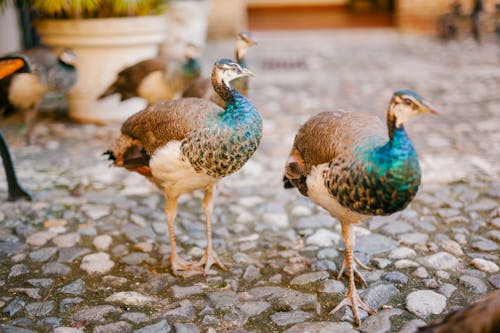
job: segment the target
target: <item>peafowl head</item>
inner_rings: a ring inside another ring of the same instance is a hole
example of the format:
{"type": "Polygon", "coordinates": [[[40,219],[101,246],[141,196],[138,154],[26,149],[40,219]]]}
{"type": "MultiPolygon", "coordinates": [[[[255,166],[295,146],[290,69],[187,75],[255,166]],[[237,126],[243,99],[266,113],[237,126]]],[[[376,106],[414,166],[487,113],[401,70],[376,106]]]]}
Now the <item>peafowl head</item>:
{"type": "Polygon", "coordinates": [[[255,38],[248,32],[242,32],[237,35],[235,50],[236,48],[236,59],[239,61],[243,60],[244,57],[247,51],[250,47],[258,44],[255,38]]]}
{"type": "Polygon", "coordinates": [[[399,90],[394,93],[389,107],[388,120],[394,123],[395,128],[400,128],[403,124],[405,122],[412,117],[419,114],[426,113],[437,114],[437,113],[432,105],[424,100],[419,94],[413,91],[409,90],[399,90]]]}
{"type": "Polygon", "coordinates": [[[213,79],[217,82],[221,82],[228,87],[230,86],[229,83],[233,80],[242,77],[249,76],[253,76],[253,73],[249,70],[240,66],[240,65],[231,60],[227,59],[221,59],[215,62],[212,75],[213,79]]]}

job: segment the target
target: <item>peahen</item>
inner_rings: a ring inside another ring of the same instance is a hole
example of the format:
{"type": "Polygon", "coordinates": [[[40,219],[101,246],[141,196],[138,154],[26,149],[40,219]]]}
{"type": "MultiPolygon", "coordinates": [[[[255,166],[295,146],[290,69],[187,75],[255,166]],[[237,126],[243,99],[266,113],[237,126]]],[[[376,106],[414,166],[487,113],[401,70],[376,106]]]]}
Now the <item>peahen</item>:
{"type": "Polygon", "coordinates": [[[65,94],[73,87],[77,80],[78,76],[76,66],[77,58],[71,49],[54,50],[43,47],[38,48],[34,48],[12,54],[10,56],[25,56],[31,64],[32,72],[28,73],[16,73],[6,78],[0,82],[0,112],[7,116],[14,112],[18,111],[23,113],[26,129],[28,142],[32,143],[34,139],[33,134],[34,127],[40,104],[47,93],[52,93],[65,94]]]}
{"type": "Polygon", "coordinates": [[[356,323],[359,325],[358,306],[369,313],[375,312],[362,302],[357,293],[354,280],[355,274],[365,286],[366,283],[354,266],[354,262],[365,268],[353,255],[355,236],[352,226],[374,215],[388,215],[404,209],[414,197],[420,184],[421,173],[417,154],[402,124],[411,117],[423,113],[436,113],[417,93],[407,90],[401,90],[394,93],[387,110],[387,129],[376,116],[342,111],[332,111],[322,112],[312,117],[300,128],[285,167],[284,184],[285,188],[296,187],[301,193],[326,210],[340,221],[345,248],[344,256],[338,279],[347,267],[349,285],[347,297],[331,311],[332,315],[346,304],[351,306],[356,323]]]}
{"type": "MultiPolygon", "coordinates": [[[[31,201],[31,194],[20,185],[17,179],[13,163],[7,143],[0,130],[0,154],[2,158],[8,185],[8,201],[14,201],[23,198],[31,201]]],[[[26,57],[22,56],[8,56],[0,58],[0,82],[14,73],[27,73],[31,72],[31,67],[26,57]]]]}
{"type": "Polygon", "coordinates": [[[119,72],[115,81],[98,97],[101,99],[114,94],[119,94],[122,101],[135,97],[140,97],[146,99],[148,105],[156,102],[172,100],[181,97],[182,93],[191,82],[199,77],[201,73],[201,69],[199,61],[200,49],[194,45],[188,44],[185,50],[185,59],[181,61],[170,61],[161,56],[150,59],[144,60],[125,68],[119,72]]]}
{"type": "MultiPolygon", "coordinates": [[[[215,92],[212,87],[211,80],[208,78],[202,78],[200,77],[192,82],[183,93],[182,97],[195,97],[206,98],[211,100],[222,107],[224,107],[224,101],[215,92]]],[[[248,68],[244,58],[248,50],[252,46],[257,45],[257,42],[253,36],[248,32],[242,32],[237,35],[235,46],[235,57],[238,64],[243,68],[248,68]]],[[[248,97],[249,91],[249,77],[242,77],[232,81],[230,86],[240,93],[248,97]]]]}
{"type": "Polygon", "coordinates": [[[171,246],[170,261],[174,275],[179,270],[201,269],[200,266],[205,265],[204,272],[207,273],[213,263],[225,269],[212,247],[211,234],[211,218],[213,207],[213,186],[221,179],[239,170],[254,153],[260,142],[262,131],[262,123],[261,116],[250,101],[230,87],[229,82],[237,78],[251,75],[250,71],[227,59],[221,59],[215,63],[212,75],[212,83],[215,90],[226,103],[225,110],[208,100],[199,98],[184,98],[172,101],[156,103],[130,117],[124,123],[121,129],[121,135],[105,154],[118,166],[140,173],[155,184],[166,196],[166,213],[171,246]],[[204,190],[203,208],[206,218],[206,232],[207,244],[204,257],[196,264],[184,260],[177,255],[174,231],[174,220],[176,216],[178,196],[195,190],[204,190]]]}

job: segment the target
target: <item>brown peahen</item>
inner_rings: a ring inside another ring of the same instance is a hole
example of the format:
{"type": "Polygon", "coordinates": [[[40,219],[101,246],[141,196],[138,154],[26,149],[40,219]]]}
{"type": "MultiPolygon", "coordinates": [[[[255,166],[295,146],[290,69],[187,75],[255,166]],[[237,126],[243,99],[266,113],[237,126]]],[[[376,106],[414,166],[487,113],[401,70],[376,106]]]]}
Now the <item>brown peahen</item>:
{"type": "MultiPolygon", "coordinates": [[[[183,97],[195,97],[206,98],[211,100],[220,106],[224,108],[224,101],[215,92],[212,87],[211,80],[208,78],[198,78],[189,85],[183,93],[183,97]]],[[[238,34],[235,44],[235,57],[238,64],[243,68],[248,68],[245,60],[245,56],[248,50],[252,46],[257,45],[257,42],[253,36],[248,32],[243,32],[238,34]]],[[[247,97],[249,93],[249,77],[242,77],[232,81],[231,86],[237,91],[247,97]]]]}
{"type": "Polygon", "coordinates": [[[124,69],[118,73],[116,80],[99,96],[99,100],[114,94],[119,94],[122,101],[135,97],[140,97],[146,99],[148,105],[156,102],[172,100],[181,97],[182,93],[191,83],[201,75],[201,69],[199,61],[200,49],[192,44],[187,44],[185,52],[185,59],[182,61],[170,61],[161,56],[141,61],[124,69]]]}
{"type": "Polygon", "coordinates": [[[199,269],[204,264],[206,274],[214,262],[224,270],[223,265],[212,248],[211,233],[211,222],[214,186],[219,180],[239,170],[253,154],[259,145],[262,133],[262,123],[261,116],[250,101],[230,87],[229,82],[237,78],[251,75],[250,71],[227,59],[221,59],[215,63],[212,75],[212,83],[215,90],[226,103],[225,110],[208,100],[199,98],[184,98],[172,101],[156,103],[130,117],[124,123],[121,129],[121,135],[106,153],[115,165],[140,173],[155,184],[166,196],[166,213],[171,246],[170,261],[174,275],[179,270],[199,269]],[[177,210],[177,202],[179,195],[201,189],[205,192],[203,207],[206,218],[206,235],[207,243],[204,257],[196,264],[184,260],[177,255],[174,231],[174,222],[177,210]]]}
{"type": "Polygon", "coordinates": [[[394,93],[387,110],[387,129],[376,116],[342,111],[332,111],[322,112],[309,119],[299,130],[285,168],[284,184],[285,188],[296,187],[301,193],[326,210],[340,221],[345,248],[344,256],[338,279],[347,270],[349,285],[347,297],[333,309],[332,314],[347,304],[351,306],[356,323],[359,325],[358,306],[369,313],[375,312],[360,299],[355,286],[355,275],[365,286],[366,283],[354,266],[354,262],[365,268],[354,256],[355,237],[353,226],[374,215],[388,215],[403,209],[408,205],[415,195],[419,186],[421,174],[417,154],[402,124],[411,117],[425,112],[436,113],[417,93],[407,90],[401,90],[394,93]]]}
{"type": "Polygon", "coordinates": [[[31,64],[32,72],[19,72],[7,77],[0,82],[0,110],[5,117],[17,111],[23,114],[26,127],[27,137],[29,143],[34,142],[33,132],[40,105],[45,95],[50,92],[53,93],[64,94],[68,92],[76,82],[78,77],[76,66],[77,58],[71,49],[65,49],[57,51],[47,48],[33,48],[20,52],[10,54],[10,56],[21,56],[26,57],[31,64]]]}

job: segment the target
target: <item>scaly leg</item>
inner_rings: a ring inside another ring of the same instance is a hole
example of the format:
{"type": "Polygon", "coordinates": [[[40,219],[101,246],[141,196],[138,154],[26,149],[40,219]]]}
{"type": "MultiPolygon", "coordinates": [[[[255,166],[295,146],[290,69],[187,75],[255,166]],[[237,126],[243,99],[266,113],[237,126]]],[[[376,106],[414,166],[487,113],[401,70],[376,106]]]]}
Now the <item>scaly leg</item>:
{"type": "Polygon", "coordinates": [[[0,130],[0,154],[2,158],[8,185],[8,201],[14,201],[23,198],[31,201],[31,194],[20,185],[17,178],[12,160],[7,143],[4,138],[2,133],[0,130]]]}
{"type": "Polygon", "coordinates": [[[177,254],[176,249],[176,245],[174,229],[174,222],[177,212],[177,197],[172,197],[166,196],[166,203],[165,208],[167,219],[168,228],[170,240],[170,246],[171,250],[170,257],[170,261],[173,274],[176,275],[178,270],[183,271],[196,270],[200,270],[194,266],[192,262],[187,261],[183,259],[177,254]]]}
{"type": "Polygon", "coordinates": [[[344,306],[347,305],[351,306],[355,322],[358,326],[360,323],[358,312],[358,307],[371,314],[375,313],[376,311],[371,309],[362,301],[357,292],[355,284],[354,261],[353,251],[355,243],[355,236],[350,223],[341,223],[342,229],[342,234],[344,241],[346,250],[344,255],[345,261],[347,264],[348,280],[349,284],[347,296],[329,313],[333,314],[339,310],[344,306]]]}
{"type": "MultiPolygon", "coordinates": [[[[368,286],[365,280],[356,268],[357,267],[353,267],[354,274],[357,279],[366,287],[368,286]]],[[[344,271],[347,266],[347,260],[345,255],[344,255],[341,268],[338,274],[337,279],[340,279],[343,274],[344,271]]],[[[362,268],[369,271],[373,271],[373,269],[367,266],[361,262],[359,260],[356,256],[353,255],[353,259],[356,264],[362,268]]],[[[339,251],[344,253],[346,251],[344,250],[340,250],[339,248],[339,251]]]]}
{"type": "Polygon", "coordinates": [[[35,140],[34,130],[35,128],[38,111],[39,103],[36,104],[38,105],[36,105],[31,108],[27,110],[25,110],[24,119],[26,130],[27,143],[30,145],[34,144],[35,140]]]}
{"type": "Polygon", "coordinates": [[[206,219],[206,238],[207,244],[204,256],[199,262],[194,265],[199,266],[205,265],[204,274],[207,274],[213,264],[217,264],[222,270],[227,270],[226,268],[219,259],[212,246],[211,221],[211,217],[213,210],[213,196],[214,186],[210,185],[210,186],[206,188],[203,203],[203,208],[205,213],[206,219]]]}

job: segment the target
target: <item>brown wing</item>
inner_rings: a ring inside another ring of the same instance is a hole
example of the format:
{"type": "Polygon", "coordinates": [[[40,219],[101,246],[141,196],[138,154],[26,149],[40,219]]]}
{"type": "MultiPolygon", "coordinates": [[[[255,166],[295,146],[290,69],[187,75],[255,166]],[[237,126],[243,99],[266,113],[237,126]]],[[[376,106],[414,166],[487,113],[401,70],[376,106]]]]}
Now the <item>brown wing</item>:
{"type": "Polygon", "coordinates": [[[99,97],[100,99],[117,93],[121,95],[121,101],[126,100],[130,98],[138,96],[138,89],[143,79],[153,72],[158,71],[166,72],[167,69],[165,59],[159,57],[144,60],[126,68],[119,72],[116,79],[99,97]]]}
{"type": "Polygon", "coordinates": [[[292,150],[285,167],[285,171],[284,184],[286,188],[293,186],[297,187],[302,194],[306,195],[307,191],[305,181],[310,171],[313,166],[329,162],[332,160],[340,157],[345,160],[352,159],[352,152],[357,143],[368,137],[379,136],[383,138],[387,137],[387,131],[381,120],[377,117],[364,114],[341,111],[326,111],[318,114],[309,119],[299,130],[295,138],[292,150]]]}
{"type": "Polygon", "coordinates": [[[449,314],[445,317],[434,322],[425,327],[419,328],[418,333],[453,333],[457,332],[468,333],[493,333],[500,332],[500,291],[497,290],[484,299],[449,314]]]}

